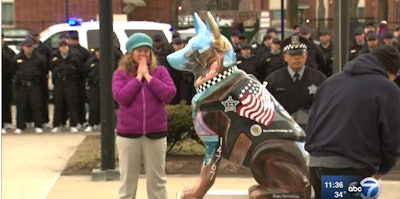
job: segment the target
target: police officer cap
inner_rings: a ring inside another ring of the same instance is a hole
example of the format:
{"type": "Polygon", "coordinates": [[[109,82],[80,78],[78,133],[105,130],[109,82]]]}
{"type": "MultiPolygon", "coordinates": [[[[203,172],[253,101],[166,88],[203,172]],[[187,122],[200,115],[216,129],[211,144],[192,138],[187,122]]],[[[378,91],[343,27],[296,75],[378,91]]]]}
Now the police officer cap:
{"type": "Polygon", "coordinates": [[[391,31],[386,31],[385,33],[384,31],[383,38],[394,38],[394,33],[391,31]]]}
{"type": "Polygon", "coordinates": [[[297,34],[293,34],[295,35],[290,36],[283,40],[283,41],[281,44],[281,49],[283,53],[292,54],[297,54],[302,53],[307,51],[308,40],[304,37],[297,34]]]}
{"type": "Polygon", "coordinates": [[[355,29],[353,33],[355,34],[353,35],[360,35],[364,33],[364,30],[361,28],[359,27],[355,29]]]}
{"type": "Polygon", "coordinates": [[[366,36],[366,40],[375,39],[379,38],[378,37],[377,33],[374,31],[370,31],[368,32],[367,32],[366,36]]]}
{"type": "Polygon", "coordinates": [[[249,43],[245,43],[241,45],[241,49],[251,49],[252,48],[250,44],[249,43]]]}
{"type": "Polygon", "coordinates": [[[162,36],[159,34],[155,34],[152,39],[155,41],[161,41],[162,40],[162,36]]]}
{"type": "Polygon", "coordinates": [[[278,38],[273,38],[272,43],[281,43],[281,40],[278,38]]]}
{"type": "Polygon", "coordinates": [[[322,30],[320,31],[320,35],[331,35],[331,31],[327,29],[322,30]]]}
{"type": "Polygon", "coordinates": [[[75,32],[70,32],[69,35],[70,40],[71,39],[75,39],[75,40],[79,39],[78,33],[74,31],[75,32]]]}
{"type": "Polygon", "coordinates": [[[174,33],[173,31],[172,38],[175,38],[180,37],[180,33],[176,31],[174,33]]]}
{"type": "Polygon", "coordinates": [[[69,45],[67,41],[63,40],[61,40],[59,44],[59,46],[69,45]]]}
{"type": "Polygon", "coordinates": [[[30,38],[26,38],[21,44],[21,46],[33,46],[35,44],[33,40],[30,38]]]}

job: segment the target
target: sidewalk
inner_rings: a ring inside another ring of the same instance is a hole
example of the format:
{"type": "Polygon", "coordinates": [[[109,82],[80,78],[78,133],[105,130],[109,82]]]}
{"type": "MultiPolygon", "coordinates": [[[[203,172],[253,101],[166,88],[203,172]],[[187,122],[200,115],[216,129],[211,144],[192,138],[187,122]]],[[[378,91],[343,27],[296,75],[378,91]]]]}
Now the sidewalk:
{"type": "MultiPolygon", "coordinates": [[[[79,144],[80,144],[88,133],[77,133],[77,134],[65,133],[54,134],[48,133],[39,135],[32,132],[20,135],[10,134],[2,135],[2,199],[69,199],[74,198],[78,199],[82,198],[87,199],[116,199],[120,183],[116,181],[95,182],[91,181],[91,176],[60,176],[61,172],[79,144]]],[[[210,191],[214,193],[219,191],[234,192],[246,193],[248,188],[256,183],[253,178],[235,177],[227,177],[219,176],[210,191]]],[[[193,185],[197,182],[198,175],[167,175],[167,187],[169,199],[175,199],[177,194],[185,187],[193,185]]],[[[400,198],[400,181],[383,181],[380,198],[385,199],[396,199],[400,198]]],[[[139,181],[137,199],[147,199],[144,175],[139,181]]],[[[239,198],[247,198],[246,196],[238,197],[231,196],[230,199],[239,198]]],[[[224,197],[215,196],[214,198],[224,199],[224,197]]]]}

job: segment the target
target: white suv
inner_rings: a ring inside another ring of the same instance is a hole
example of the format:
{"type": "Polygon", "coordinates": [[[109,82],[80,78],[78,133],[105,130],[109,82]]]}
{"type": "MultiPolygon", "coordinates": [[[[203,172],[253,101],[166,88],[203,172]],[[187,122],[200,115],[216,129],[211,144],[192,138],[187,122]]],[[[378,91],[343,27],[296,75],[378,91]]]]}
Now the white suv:
{"type": "MultiPolygon", "coordinates": [[[[79,38],[80,45],[90,50],[96,47],[100,47],[100,35],[99,24],[98,20],[93,22],[83,22],[77,25],[72,26],[67,23],[64,23],[51,26],[40,33],[40,40],[45,43],[52,47],[53,49],[57,49],[59,45],[60,39],[63,35],[78,34],[79,38]]],[[[144,21],[114,21],[113,26],[114,36],[113,34],[114,42],[114,46],[119,46],[122,52],[125,53],[126,52],[125,45],[129,36],[135,33],[140,32],[148,34],[151,37],[159,33],[163,38],[164,43],[170,43],[172,37],[171,28],[170,24],[154,22],[144,21]]]]}

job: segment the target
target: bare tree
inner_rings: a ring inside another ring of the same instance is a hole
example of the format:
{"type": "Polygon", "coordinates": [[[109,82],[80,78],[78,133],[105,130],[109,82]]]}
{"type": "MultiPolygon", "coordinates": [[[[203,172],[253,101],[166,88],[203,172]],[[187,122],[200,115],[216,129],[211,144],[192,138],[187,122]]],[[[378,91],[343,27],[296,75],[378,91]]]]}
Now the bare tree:
{"type": "Polygon", "coordinates": [[[287,0],[287,11],[286,16],[290,16],[288,18],[288,23],[289,27],[293,27],[295,24],[299,24],[301,22],[298,19],[298,0],[287,0]]]}
{"type": "Polygon", "coordinates": [[[239,8],[240,0],[210,0],[208,1],[208,5],[207,7],[212,10],[213,7],[214,9],[215,10],[238,10],[239,8]]]}
{"type": "Polygon", "coordinates": [[[326,24],[324,18],[325,20],[326,14],[326,9],[324,4],[324,0],[318,0],[318,18],[317,16],[318,22],[318,29],[320,29],[321,30],[326,28],[326,24]]]}

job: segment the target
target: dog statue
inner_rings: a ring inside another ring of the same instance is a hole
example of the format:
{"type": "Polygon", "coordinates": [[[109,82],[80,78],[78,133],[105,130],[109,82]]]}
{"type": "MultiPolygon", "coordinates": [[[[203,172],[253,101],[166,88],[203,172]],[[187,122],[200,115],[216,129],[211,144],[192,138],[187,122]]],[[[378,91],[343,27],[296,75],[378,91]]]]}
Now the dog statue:
{"type": "Polygon", "coordinates": [[[196,87],[197,93],[192,99],[193,109],[192,115],[194,129],[206,147],[206,151],[198,183],[190,188],[185,188],[180,197],[184,199],[202,198],[212,186],[215,180],[221,158],[223,158],[249,168],[258,185],[254,185],[249,188],[249,198],[256,199],[283,198],[310,198],[311,189],[306,162],[307,154],[303,147],[305,134],[301,128],[267,90],[264,84],[260,83],[254,76],[247,74],[236,67],[236,59],[232,46],[227,38],[222,35],[215,20],[211,14],[207,13],[206,24],[202,21],[198,14],[194,12],[194,23],[196,34],[184,48],[166,57],[171,66],[178,70],[192,72],[199,82],[196,87]]]}

